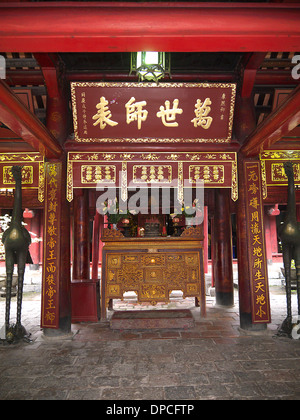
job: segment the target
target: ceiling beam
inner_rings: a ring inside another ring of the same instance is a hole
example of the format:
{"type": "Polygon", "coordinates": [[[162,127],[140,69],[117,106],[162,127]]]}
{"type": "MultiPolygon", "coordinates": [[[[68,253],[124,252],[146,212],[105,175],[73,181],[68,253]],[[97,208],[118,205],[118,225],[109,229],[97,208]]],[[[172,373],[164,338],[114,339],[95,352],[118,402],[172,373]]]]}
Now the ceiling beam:
{"type": "Polygon", "coordinates": [[[34,150],[39,151],[44,156],[48,158],[59,158],[63,152],[62,148],[54,137],[42,123],[38,119],[18,98],[7,85],[7,84],[0,80],[0,120],[15,133],[26,142],[32,146],[34,150]]]}
{"type": "Polygon", "coordinates": [[[63,67],[62,65],[60,69],[60,62],[59,58],[56,54],[40,53],[35,53],[35,56],[42,70],[47,90],[47,102],[46,107],[47,111],[46,116],[46,126],[56,139],[57,139],[61,145],[65,140],[68,134],[70,115],[68,106],[69,104],[68,99],[68,95],[66,92],[64,80],[65,79],[63,67]]]}
{"type": "Polygon", "coordinates": [[[96,2],[92,3],[74,2],[22,3],[0,3],[1,24],[0,29],[0,51],[21,52],[119,52],[146,50],[178,52],[190,51],[214,52],[219,51],[234,52],[300,51],[300,4],[270,3],[180,3],[114,3],[96,2]]]}
{"type": "Polygon", "coordinates": [[[288,132],[292,131],[296,126],[300,124],[300,84],[296,89],[295,88],[282,104],[276,109],[256,128],[252,134],[250,134],[243,145],[240,150],[245,156],[258,156],[262,151],[271,147],[275,142],[279,141],[282,137],[286,136],[288,132]]]}
{"type": "MultiPolygon", "coordinates": [[[[68,81],[81,81],[118,80],[133,81],[137,80],[137,76],[129,76],[128,72],[116,72],[110,71],[104,72],[101,70],[98,72],[93,71],[89,72],[71,71],[65,75],[68,81]]],[[[291,70],[258,70],[256,74],[255,85],[282,86],[280,85],[293,86],[297,84],[296,80],[292,78],[291,70]]],[[[44,85],[45,82],[43,74],[40,70],[12,70],[8,69],[6,72],[6,82],[9,86],[22,85],[31,85],[35,86],[44,85]]],[[[235,73],[229,72],[199,72],[195,74],[183,73],[177,73],[172,71],[172,78],[184,81],[198,81],[200,80],[222,82],[230,82],[235,81],[235,73]]],[[[168,81],[169,77],[166,77],[166,81],[168,81]]]]}
{"type": "Polygon", "coordinates": [[[252,53],[249,58],[248,61],[243,70],[243,75],[242,73],[243,79],[241,89],[241,97],[243,98],[247,98],[251,97],[251,96],[256,78],[257,72],[261,65],[265,57],[265,53],[252,53]]]}

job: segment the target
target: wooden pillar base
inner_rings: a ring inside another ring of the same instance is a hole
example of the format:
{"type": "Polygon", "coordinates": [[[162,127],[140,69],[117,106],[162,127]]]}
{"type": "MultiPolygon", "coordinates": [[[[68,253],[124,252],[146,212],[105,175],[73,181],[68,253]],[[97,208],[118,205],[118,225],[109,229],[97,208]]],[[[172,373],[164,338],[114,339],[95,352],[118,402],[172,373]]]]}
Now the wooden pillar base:
{"type": "Polygon", "coordinates": [[[243,330],[255,332],[263,331],[267,329],[267,324],[253,324],[252,321],[252,314],[250,313],[246,313],[240,312],[240,328],[243,330]]]}
{"type": "Polygon", "coordinates": [[[43,328],[43,332],[44,336],[48,338],[52,338],[57,337],[57,338],[70,337],[73,335],[71,331],[71,316],[66,316],[68,317],[60,318],[59,321],[59,328],[55,329],[49,328],[43,328]]]}
{"type": "Polygon", "coordinates": [[[221,306],[232,307],[234,304],[234,297],[232,292],[220,292],[216,291],[216,304],[221,306]]]}

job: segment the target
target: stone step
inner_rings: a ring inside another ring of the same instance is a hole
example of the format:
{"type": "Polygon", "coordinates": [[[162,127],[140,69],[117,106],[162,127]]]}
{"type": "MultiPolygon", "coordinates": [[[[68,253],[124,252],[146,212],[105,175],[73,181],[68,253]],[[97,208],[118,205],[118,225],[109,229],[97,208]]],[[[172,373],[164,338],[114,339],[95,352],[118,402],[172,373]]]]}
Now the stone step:
{"type": "Polygon", "coordinates": [[[122,330],[153,329],[188,329],[194,327],[195,323],[193,316],[190,310],[186,309],[181,310],[150,310],[128,311],[116,311],[112,316],[110,322],[110,329],[122,330]]]}

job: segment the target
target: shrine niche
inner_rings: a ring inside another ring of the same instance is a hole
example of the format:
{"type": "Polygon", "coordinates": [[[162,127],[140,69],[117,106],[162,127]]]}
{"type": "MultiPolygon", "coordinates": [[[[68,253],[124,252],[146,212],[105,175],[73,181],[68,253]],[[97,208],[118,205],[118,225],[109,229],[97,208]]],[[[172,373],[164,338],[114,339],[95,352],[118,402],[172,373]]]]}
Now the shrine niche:
{"type": "Polygon", "coordinates": [[[162,83],[158,85],[154,83],[107,83],[71,82],[71,89],[75,142],[93,142],[110,143],[114,142],[137,143],[231,143],[236,85],[231,83],[162,83]]]}

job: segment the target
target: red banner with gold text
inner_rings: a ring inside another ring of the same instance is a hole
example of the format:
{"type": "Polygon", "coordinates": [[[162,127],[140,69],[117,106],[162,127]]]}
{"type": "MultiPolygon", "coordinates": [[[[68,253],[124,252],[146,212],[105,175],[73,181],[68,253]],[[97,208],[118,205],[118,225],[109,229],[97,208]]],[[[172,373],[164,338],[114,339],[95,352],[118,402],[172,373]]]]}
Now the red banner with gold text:
{"type": "Polygon", "coordinates": [[[252,323],[267,323],[271,322],[269,297],[268,276],[266,261],[266,256],[263,217],[263,206],[261,182],[261,171],[259,162],[245,162],[245,170],[247,198],[247,215],[248,237],[248,247],[250,267],[251,282],[252,314],[252,323]]]}

